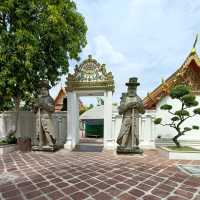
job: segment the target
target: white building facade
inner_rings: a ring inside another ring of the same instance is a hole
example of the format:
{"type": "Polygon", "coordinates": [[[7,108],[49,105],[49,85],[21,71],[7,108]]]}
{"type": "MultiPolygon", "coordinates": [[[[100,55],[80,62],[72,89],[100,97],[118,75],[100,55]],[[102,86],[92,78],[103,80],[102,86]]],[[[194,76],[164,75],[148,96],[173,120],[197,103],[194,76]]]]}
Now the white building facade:
{"type": "MultiPolygon", "coordinates": [[[[196,52],[194,47],[180,68],[173,74],[169,78],[164,81],[153,91],[146,96],[143,101],[145,107],[147,111],[153,110],[155,118],[162,118],[162,123],[169,123],[171,118],[173,117],[171,114],[164,110],[160,109],[161,105],[168,104],[172,105],[173,108],[171,112],[176,111],[181,109],[181,104],[179,100],[172,99],[169,95],[170,90],[177,85],[183,84],[189,86],[191,89],[192,94],[196,96],[196,99],[199,103],[199,105],[187,110],[193,115],[194,108],[200,107],[200,60],[196,52]]],[[[167,143],[176,134],[176,130],[168,126],[156,125],[154,134],[155,142],[167,143]]],[[[183,145],[196,146],[200,146],[200,130],[191,130],[184,135],[179,138],[180,143],[183,145]]],[[[190,118],[183,123],[183,127],[192,127],[193,125],[200,126],[200,116],[198,115],[190,118]]]]}

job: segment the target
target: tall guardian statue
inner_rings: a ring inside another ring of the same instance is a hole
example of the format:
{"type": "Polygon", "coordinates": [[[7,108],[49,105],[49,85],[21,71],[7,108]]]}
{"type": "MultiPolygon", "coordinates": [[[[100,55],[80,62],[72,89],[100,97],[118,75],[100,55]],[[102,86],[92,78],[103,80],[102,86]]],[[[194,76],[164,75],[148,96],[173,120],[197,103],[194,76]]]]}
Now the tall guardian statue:
{"type": "Polygon", "coordinates": [[[117,139],[117,142],[119,146],[117,148],[117,153],[140,153],[144,152],[139,148],[139,113],[144,114],[145,112],[142,100],[136,93],[137,86],[140,85],[137,81],[137,78],[133,77],[134,78],[130,78],[128,83],[125,84],[129,87],[127,93],[122,93],[121,101],[120,103],[119,110],[119,114],[123,115],[123,118],[121,127],[119,135],[117,139]]]}
{"type": "Polygon", "coordinates": [[[56,141],[55,134],[52,117],[52,113],[53,113],[55,108],[53,99],[49,94],[49,86],[48,81],[44,80],[46,81],[41,81],[40,85],[41,85],[40,95],[36,103],[35,103],[36,123],[36,136],[38,140],[38,146],[33,146],[32,150],[44,150],[51,151],[55,150],[55,145],[56,141]]]}

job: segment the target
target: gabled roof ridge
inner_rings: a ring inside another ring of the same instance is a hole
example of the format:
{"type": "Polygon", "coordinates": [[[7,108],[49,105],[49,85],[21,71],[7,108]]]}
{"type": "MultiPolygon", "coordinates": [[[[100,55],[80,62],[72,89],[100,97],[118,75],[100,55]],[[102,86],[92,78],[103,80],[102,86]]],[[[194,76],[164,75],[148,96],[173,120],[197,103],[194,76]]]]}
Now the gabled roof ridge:
{"type": "Polygon", "coordinates": [[[164,90],[166,93],[167,88],[166,87],[172,82],[174,77],[182,70],[184,70],[184,68],[188,67],[192,60],[194,60],[199,67],[200,69],[200,59],[197,53],[196,54],[196,50],[192,49],[192,50],[186,58],[182,65],[171,75],[164,81],[155,88],[152,92],[146,94],[148,95],[143,99],[144,104],[148,104],[149,101],[152,102],[156,103],[157,101],[156,97],[157,98],[164,90]]]}
{"type": "Polygon", "coordinates": [[[182,67],[180,67],[170,76],[165,80],[167,81],[171,79],[169,78],[171,78],[176,74],[182,69],[186,66],[187,67],[190,62],[191,62],[192,58],[196,61],[196,63],[200,68],[200,59],[197,53],[196,54],[196,50],[195,52],[190,52],[188,56],[187,56],[185,60],[181,66],[182,67]]]}
{"type": "Polygon", "coordinates": [[[65,95],[67,93],[65,87],[61,86],[60,89],[57,94],[55,98],[54,97],[55,102],[59,96],[60,92],[63,91],[65,95]]]}

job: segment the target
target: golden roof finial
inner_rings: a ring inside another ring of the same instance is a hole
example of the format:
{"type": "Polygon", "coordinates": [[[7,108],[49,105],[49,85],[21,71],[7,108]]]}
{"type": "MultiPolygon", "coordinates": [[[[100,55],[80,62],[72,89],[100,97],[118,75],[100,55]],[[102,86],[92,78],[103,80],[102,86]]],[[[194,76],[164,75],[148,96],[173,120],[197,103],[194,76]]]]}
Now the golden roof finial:
{"type": "Polygon", "coordinates": [[[197,32],[196,36],[193,46],[191,53],[195,53],[196,51],[196,45],[198,41],[198,34],[197,32]]]}

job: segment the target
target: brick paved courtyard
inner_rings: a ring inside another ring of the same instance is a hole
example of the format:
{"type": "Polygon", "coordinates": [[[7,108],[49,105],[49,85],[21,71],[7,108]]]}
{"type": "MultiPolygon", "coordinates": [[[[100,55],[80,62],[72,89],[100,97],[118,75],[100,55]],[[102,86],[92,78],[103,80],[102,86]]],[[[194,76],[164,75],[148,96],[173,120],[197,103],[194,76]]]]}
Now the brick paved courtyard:
{"type": "Polygon", "coordinates": [[[198,161],[172,161],[159,157],[157,151],[146,151],[143,156],[128,156],[116,155],[112,152],[93,153],[69,152],[62,150],[55,153],[13,153],[0,157],[0,199],[13,200],[22,200],[26,199],[43,200],[49,199],[78,200],[84,199],[91,200],[132,200],[136,199],[153,200],[163,199],[174,200],[182,200],[189,199],[200,200],[200,178],[192,177],[181,172],[175,165],[183,163],[188,164],[200,164],[198,161]]]}

